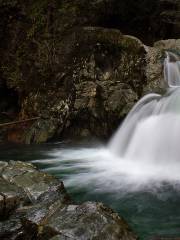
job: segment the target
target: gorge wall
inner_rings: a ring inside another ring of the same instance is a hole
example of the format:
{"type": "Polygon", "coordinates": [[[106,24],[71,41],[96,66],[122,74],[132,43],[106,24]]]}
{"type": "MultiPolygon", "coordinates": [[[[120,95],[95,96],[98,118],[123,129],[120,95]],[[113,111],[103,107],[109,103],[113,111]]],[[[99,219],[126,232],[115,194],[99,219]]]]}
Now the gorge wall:
{"type": "Polygon", "coordinates": [[[40,117],[38,121],[19,124],[5,130],[1,128],[1,136],[12,141],[31,143],[44,142],[54,137],[90,136],[107,137],[113,132],[137,100],[145,93],[153,90],[162,91],[163,87],[160,83],[162,76],[162,64],[165,50],[172,49],[179,52],[180,44],[179,40],[157,41],[161,39],[180,38],[180,2],[173,0],[149,0],[136,2],[132,1],[103,0],[99,1],[95,0],[89,2],[84,0],[73,1],[63,0],[44,1],[40,0],[36,1],[30,0],[25,2],[20,0],[1,1],[0,6],[1,21],[0,26],[0,52],[1,56],[0,63],[0,119],[1,123],[14,120],[28,119],[34,117],[40,117]]]}

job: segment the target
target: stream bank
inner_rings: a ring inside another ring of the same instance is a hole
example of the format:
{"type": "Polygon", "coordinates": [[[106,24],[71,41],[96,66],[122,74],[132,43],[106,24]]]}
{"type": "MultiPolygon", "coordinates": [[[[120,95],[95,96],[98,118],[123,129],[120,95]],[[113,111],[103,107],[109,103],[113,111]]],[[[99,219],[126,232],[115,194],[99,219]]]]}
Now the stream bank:
{"type": "Polygon", "coordinates": [[[135,240],[138,238],[130,229],[126,222],[116,213],[101,203],[93,202],[86,202],[78,205],[71,200],[64,187],[63,182],[52,176],[43,172],[38,171],[34,165],[18,161],[10,161],[9,163],[5,162],[0,162],[0,221],[0,238],[3,240],[26,240],[42,240],[77,239],[99,239],[116,240],[120,239],[125,240],[135,240]]]}

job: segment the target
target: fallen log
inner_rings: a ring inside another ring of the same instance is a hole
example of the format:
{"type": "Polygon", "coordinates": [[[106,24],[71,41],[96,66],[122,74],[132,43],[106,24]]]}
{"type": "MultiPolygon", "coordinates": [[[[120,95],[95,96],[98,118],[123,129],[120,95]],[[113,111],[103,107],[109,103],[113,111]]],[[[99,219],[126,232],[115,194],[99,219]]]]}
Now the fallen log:
{"type": "Polygon", "coordinates": [[[16,121],[5,123],[0,124],[0,127],[4,127],[17,124],[24,123],[30,121],[37,120],[41,118],[39,117],[33,117],[35,118],[31,118],[23,120],[16,121]]]}

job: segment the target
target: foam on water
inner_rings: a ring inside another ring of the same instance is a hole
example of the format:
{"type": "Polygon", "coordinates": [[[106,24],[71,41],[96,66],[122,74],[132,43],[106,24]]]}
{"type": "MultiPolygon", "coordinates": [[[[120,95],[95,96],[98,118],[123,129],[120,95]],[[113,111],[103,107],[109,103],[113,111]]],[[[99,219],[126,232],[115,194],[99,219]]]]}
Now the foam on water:
{"type": "Polygon", "coordinates": [[[53,172],[64,171],[66,186],[75,187],[79,186],[89,187],[91,184],[93,191],[112,192],[138,191],[144,189],[149,189],[154,192],[156,188],[161,187],[166,181],[176,188],[179,188],[180,184],[180,117],[180,64],[178,56],[171,53],[167,53],[167,58],[165,59],[164,66],[165,79],[169,86],[165,95],[153,94],[149,94],[144,97],[136,104],[110,141],[108,147],[86,148],[80,148],[56,149],[49,153],[51,159],[40,160],[38,164],[46,164],[46,171],[53,172]]]}

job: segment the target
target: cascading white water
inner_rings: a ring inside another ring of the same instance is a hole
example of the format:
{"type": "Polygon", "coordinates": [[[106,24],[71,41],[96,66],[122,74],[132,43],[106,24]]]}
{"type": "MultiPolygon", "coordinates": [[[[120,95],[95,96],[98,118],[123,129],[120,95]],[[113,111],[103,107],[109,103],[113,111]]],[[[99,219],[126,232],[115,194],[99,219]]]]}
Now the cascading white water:
{"type": "Polygon", "coordinates": [[[179,58],[176,54],[168,52],[166,52],[167,56],[164,62],[164,76],[165,80],[168,84],[169,87],[176,87],[180,86],[180,63],[179,58]]]}
{"type": "Polygon", "coordinates": [[[127,192],[145,190],[149,189],[153,192],[160,187],[165,182],[173,184],[173,187],[180,187],[180,178],[179,170],[180,168],[180,63],[176,54],[167,53],[167,57],[164,62],[164,66],[165,80],[169,86],[166,93],[162,96],[158,94],[149,94],[143,97],[132,109],[123,123],[117,131],[106,148],[102,147],[92,148],[79,148],[57,149],[49,154],[53,159],[38,160],[38,164],[47,164],[46,171],[58,171],[68,172],[65,179],[66,186],[75,187],[79,186],[87,188],[92,187],[91,191],[110,192],[122,195],[127,192]]]}
{"type": "Polygon", "coordinates": [[[169,86],[166,93],[162,96],[158,94],[149,94],[142,98],[134,107],[128,115],[124,122],[110,142],[106,147],[98,145],[95,148],[95,143],[90,147],[84,144],[79,146],[74,146],[61,144],[46,152],[45,157],[42,158],[44,151],[40,158],[33,161],[41,168],[48,172],[52,173],[63,180],[68,190],[81,200],[89,200],[102,201],[107,203],[113,208],[119,211],[121,215],[127,218],[134,228],[146,234],[142,234],[142,239],[150,239],[160,235],[163,239],[163,234],[172,235],[180,236],[179,223],[180,212],[178,207],[180,202],[180,176],[179,172],[180,168],[180,70],[178,58],[176,55],[168,53],[164,63],[165,80],[169,86]]]}
{"type": "Polygon", "coordinates": [[[134,161],[148,162],[152,164],[162,164],[162,161],[168,165],[171,161],[175,161],[180,162],[180,62],[178,56],[172,53],[167,53],[167,57],[164,62],[164,67],[165,79],[167,82],[169,87],[166,94],[162,96],[157,94],[149,94],[142,98],[135,106],[129,114],[124,122],[110,142],[109,147],[111,151],[126,161],[126,159],[134,161]]]}

